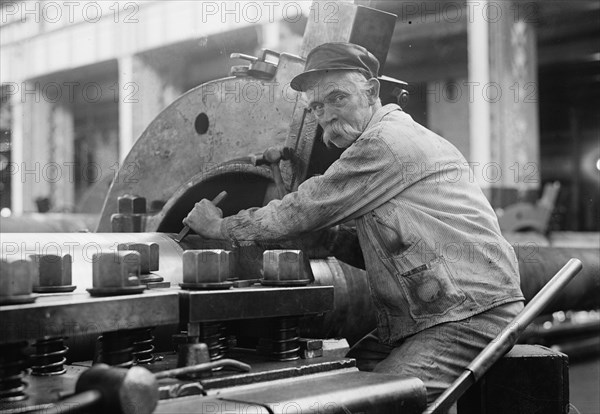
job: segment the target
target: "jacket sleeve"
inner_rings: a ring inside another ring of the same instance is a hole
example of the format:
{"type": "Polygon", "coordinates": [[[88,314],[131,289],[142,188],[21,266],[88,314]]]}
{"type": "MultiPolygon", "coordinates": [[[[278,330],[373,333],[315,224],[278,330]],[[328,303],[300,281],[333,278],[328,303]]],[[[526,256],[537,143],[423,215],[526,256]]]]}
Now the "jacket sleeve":
{"type": "Polygon", "coordinates": [[[375,134],[360,138],[344,152],[340,158],[331,165],[323,175],[308,179],[300,185],[297,192],[290,193],[280,200],[274,200],[264,207],[244,210],[233,216],[227,217],[222,222],[221,232],[225,237],[237,242],[250,241],[276,241],[298,236],[305,232],[323,229],[359,216],[377,207],[396,195],[412,181],[402,173],[402,169],[388,145],[375,134]]]}

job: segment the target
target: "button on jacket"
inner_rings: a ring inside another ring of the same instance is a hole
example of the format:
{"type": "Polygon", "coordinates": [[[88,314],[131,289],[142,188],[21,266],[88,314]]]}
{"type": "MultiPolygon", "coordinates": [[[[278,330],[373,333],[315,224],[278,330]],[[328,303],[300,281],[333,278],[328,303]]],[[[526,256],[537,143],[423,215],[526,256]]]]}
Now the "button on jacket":
{"type": "Polygon", "coordinates": [[[415,122],[396,105],[390,104],[379,109],[373,116],[363,133],[323,175],[308,179],[298,187],[298,191],[287,195],[281,200],[273,200],[266,207],[244,210],[223,220],[221,232],[234,242],[283,240],[355,219],[359,240],[364,256],[371,293],[377,312],[379,338],[385,343],[391,344],[405,337],[441,323],[464,319],[505,303],[522,300],[517,260],[512,246],[502,237],[495,214],[475,180],[467,162],[460,152],[449,142],[415,122]]]}

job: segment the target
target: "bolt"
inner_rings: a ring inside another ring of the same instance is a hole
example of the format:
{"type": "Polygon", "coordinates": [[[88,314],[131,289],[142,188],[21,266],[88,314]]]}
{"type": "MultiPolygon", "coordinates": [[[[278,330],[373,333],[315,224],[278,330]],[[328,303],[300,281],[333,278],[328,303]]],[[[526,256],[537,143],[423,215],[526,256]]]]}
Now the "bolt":
{"type": "Polygon", "coordinates": [[[15,296],[29,295],[32,291],[32,282],[39,277],[38,274],[38,269],[35,263],[30,260],[17,260],[5,258],[0,260],[0,296],[2,297],[9,298],[15,296]]]}
{"type": "Polygon", "coordinates": [[[136,251],[119,251],[115,252],[94,254],[92,259],[93,261],[93,288],[114,288],[135,286],[139,286],[140,264],[140,253],[136,251]]]}
{"type": "Polygon", "coordinates": [[[146,214],[146,199],[143,197],[132,195],[127,194],[118,198],[118,213],[131,214],[146,214]]]}
{"type": "Polygon", "coordinates": [[[232,251],[226,250],[225,253],[228,257],[229,271],[228,279],[235,279],[238,277],[237,274],[236,257],[236,253],[232,251]]]}
{"type": "Polygon", "coordinates": [[[226,282],[230,274],[229,266],[230,256],[225,250],[217,249],[211,250],[188,250],[183,253],[183,283],[219,283],[226,282]]]}
{"type": "Polygon", "coordinates": [[[111,215],[111,224],[113,233],[124,233],[141,232],[143,231],[144,215],[142,214],[124,214],[118,213],[111,215]]]}
{"type": "Polygon", "coordinates": [[[309,278],[307,268],[308,264],[301,250],[268,250],[263,253],[263,275],[264,279],[272,281],[286,281],[305,280],[309,278]]]}
{"type": "Polygon", "coordinates": [[[51,254],[37,254],[32,256],[39,269],[39,277],[33,280],[34,291],[36,287],[43,287],[66,286],[71,285],[72,281],[72,258],[70,254],[55,255],[51,254]]]}
{"type": "Polygon", "coordinates": [[[131,250],[139,252],[141,257],[140,268],[141,274],[146,274],[159,269],[159,245],[153,242],[141,243],[131,242],[133,243],[123,243],[118,245],[117,249],[120,251],[131,250]]]}

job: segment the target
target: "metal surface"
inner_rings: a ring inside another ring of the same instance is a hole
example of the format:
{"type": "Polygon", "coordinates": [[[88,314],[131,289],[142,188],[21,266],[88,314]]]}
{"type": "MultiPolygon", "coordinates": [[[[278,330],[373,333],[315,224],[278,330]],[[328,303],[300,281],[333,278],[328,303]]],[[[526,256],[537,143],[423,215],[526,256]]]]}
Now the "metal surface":
{"type": "Polygon", "coordinates": [[[161,233],[42,233],[38,234],[16,233],[3,233],[1,240],[1,251],[2,257],[8,260],[16,260],[25,259],[32,254],[70,254],[72,258],[72,283],[77,286],[76,292],[85,292],[85,289],[93,286],[92,273],[94,253],[115,253],[119,244],[128,242],[147,243],[157,243],[159,247],[161,270],[154,273],[173,283],[180,283],[182,279],[182,271],[181,256],[184,250],[171,239],[170,235],[161,233]]]}
{"type": "Polygon", "coordinates": [[[0,233],[11,233],[15,232],[24,233],[44,233],[92,231],[97,227],[99,219],[99,214],[60,213],[28,213],[20,215],[15,215],[8,217],[1,217],[0,233]]]}
{"type": "Polygon", "coordinates": [[[2,257],[0,260],[0,305],[17,304],[29,303],[35,300],[35,296],[31,296],[33,281],[39,278],[37,265],[28,257],[24,257],[21,259],[17,257],[2,257]]]}
{"type": "Polygon", "coordinates": [[[208,371],[211,371],[215,368],[233,368],[245,372],[249,372],[251,369],[250,365],[231,359],[223,359],[213,362],[209,362],[185,367],[177,368],[159,372],[155,375],[157,379],[171,378],[208,371]]]}
{"type": "Polygon", "coordinates": [[[181,292],[181,301],[182,320],[191,323],[204,322],[267,318],[283,316],[306,315],[327,312],[333,308],[333,288],[328,286],[308,286],[292,288],[273,288],[254,286],[253,287],[233,289],[218,291],[193,291],[181,292]],[[235,306],[222,306],[225,304],[235,304],[235,306]]]}
{"type": "Polygon", "coordinates": [[[226,281],[230,276],[230,261],[231,257],[225,250],[219,249],[187,250],[183,253],[182,259],[183,261],[183,282],[181,285],[183,289],[188,289],[197,288],[195,289],[209,288],[213,286],[229,288],[233,283],[226,281]]]}
{"type": "Polygon", "coordinates": [[[154,375],[144,368],[136,366],[129,369],[121,369],[107,366],[103,364],[97,364],[82,374],[78,380],[75,389],[75,393],[84,393],[90,391],[96,391],[100,392],[100,398],[93,404],[97,406],[97,412],[121,414],[149,414],[153,412],[158,402],[158,383],[154,375]]]}
{"type": "Polygon", "coordinates": [[[263,284],[279,285],[284,286],[288,284],[292,286],[304,285],[314,280],[308,259],[301,250],[266,250],[263,254],[263,284]]]}
{"type": "Polygon", "coordinates": [[[33,291],[40,293],[57,292],[72,291],[76,287],[71,285],[72,281],[72,259],[69,254],[55,255],[32,255],[32,258],[38,267],[38,278],[33,280],[33,291]]]}
{"type": "MultiPolygon", "coordinates": [[[[148,201],[150,215],[158,213],[179,188],[197,174],[207,174],[224,162],[253,153],[262,152],[267,147],[283,144],[290,133],[290,121],[296,102],[297,93],[288,87],[289,80],[302,71],[305,62],[296,56],[281,53],[275,76],[269,80],[260,80],[250,77],[232,77],[206,83],[184,94],[157,116],[137,141],[123,163],[126,167],[119,171],[108,193],[97,231],[110,231],[110,216],[117,211],[117,196],[133,193],[143,195],[148,201]]],[[[157,228],[147,227],[148,232],[157,228]]],[[[206,195],[196,194],[201,198],[206,195]]]]}
{"type": "MultiPolygon", "coordinates": [[[[416,378],[398,378],[397,376],[354,371],[333,374],[319,375],[294,381],[282,381],[275,384],[266,384],[251,390],[226,392],[221,393],[220,398],[225,400],[256,404],[267,408],[273,413],[299,412],[304,413],[342,413],[355,412],[378,413],[420,413],[426,405],[426,394],[424,384],[416,378]]],[[[158,412],[162,412],[159,407],[158,412]]]]}
{"type": "Polygon", "coordinates": [[[590,248],[560,248],[540,246],[534,243],[512,244],[519,260],[519,268],[521,276],[521,288],[527,301],[531,300],[548,282],[552,276],[566,263],[573,257],[583,262],[583,268],[577,278],[560,290],[553,300],[549,302],[543,312],[548,313],[560,310],[577,309],[597,309],[600,305],[600,255],[598,249],[590,248]]]}
{"type": "Polygon", "coordinates": [[[78,336],[127,329],[173,324],[179,322],[179,300],[177,291],[169,290],[160,291],[155,290],[136,295],[94,298],[85,293],[56,294],[39,297],[35,304],[0,306],[0,343],[4,344],[28,340],[36,340],[43,337],[78,336]]]}
{"type": "Polygon", "coordinates": [[[484,373],[510,349],[524,330],[544,309],[547,305],[579,272],[582,268],[582,263],[577,259],[571,259],[540,291],[511,322],[508,326],[504,328],[492,342],[482,350],[476,358],[469,364],[465,370],[427,409],[423,414],[435,414],[445,412],[464,392],[468,388],[482,377],[484,373]]]}

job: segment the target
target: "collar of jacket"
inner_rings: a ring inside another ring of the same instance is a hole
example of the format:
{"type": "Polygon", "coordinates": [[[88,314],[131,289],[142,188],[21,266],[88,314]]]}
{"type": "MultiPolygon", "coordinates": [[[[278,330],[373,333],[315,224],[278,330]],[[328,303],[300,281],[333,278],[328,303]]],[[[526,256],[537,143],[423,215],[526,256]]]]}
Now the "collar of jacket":
{"type": "Polygon", "coordinates": [[[382,118],[388,114],[393,111],[398,110],[402,111],[398,104],[388,104],[383,106],[378,110],[374,113],[367,126],[363,132],[363,134],[372,127],[376,124],[381,121],[382,118]]]}

